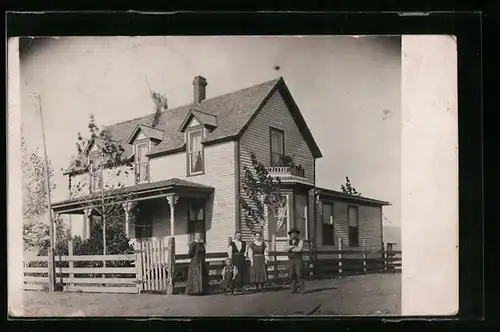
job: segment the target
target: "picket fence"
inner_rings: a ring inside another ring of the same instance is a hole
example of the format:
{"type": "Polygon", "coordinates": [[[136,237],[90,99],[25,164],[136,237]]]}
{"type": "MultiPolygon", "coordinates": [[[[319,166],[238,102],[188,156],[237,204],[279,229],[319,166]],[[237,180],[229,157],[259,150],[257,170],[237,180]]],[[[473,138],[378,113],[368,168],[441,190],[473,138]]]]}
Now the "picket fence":
{"type": "MultiPolygon", "coordinates": [[[[175,254],[175,239],[163,237],[140,240],[135,243],[135,253],[124,255],[56,256],[56,285],[58,290],[84,292],[111,293],[165,293],[169,294],[182,293],[186,283],[189,263],[189,257],[185,254],[175,254]]],[[[375,251],[361,250],[347,250],[313,251],[309,249],[304,252],[305,276],[310,279],[335,278],[349,275],[375,273],[396,273],[401,271],[401,251],[394,251],[390,245],[382,250],[375,251]]],[[[24,270],[24,286],[26,290],[42,290],[48,288],[48,260],[46,256],[38,256],[26,260],[24,270]]],[[[271,250],[269,254],[268,275],[270,284],[280,284],[287,281],[287,253],[271,250]]],[[[227,253],[219,252],[217,253],[207,253],[206,258],[209,274],[210,283],[215,289],[222,278],[221,273],[227,253]]]]}

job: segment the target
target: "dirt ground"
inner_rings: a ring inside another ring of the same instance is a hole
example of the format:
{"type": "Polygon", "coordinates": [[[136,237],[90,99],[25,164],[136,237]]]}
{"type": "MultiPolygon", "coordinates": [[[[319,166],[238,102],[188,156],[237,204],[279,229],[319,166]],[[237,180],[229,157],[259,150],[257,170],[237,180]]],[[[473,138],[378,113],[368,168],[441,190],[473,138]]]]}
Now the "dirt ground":
{"type": "Polygon", "coordinates": [[[288,289],[270,290],[263,293],[251,293],[240,295],[217,294],[199,297],[194,297],[183,295],[107,294],[67,293],[52,293],[32,291],[24,291],[23,308],[11,308],[11,316],[35,317],[62,316],[139,316],[143,317],[160,316],[241,316],[339,315],[368,315],[385,316],[400,315],[401,299],[401,274],[372,274],[328,280],[308,281],[306,285],[306,294],[291,294],[288,289]]]}

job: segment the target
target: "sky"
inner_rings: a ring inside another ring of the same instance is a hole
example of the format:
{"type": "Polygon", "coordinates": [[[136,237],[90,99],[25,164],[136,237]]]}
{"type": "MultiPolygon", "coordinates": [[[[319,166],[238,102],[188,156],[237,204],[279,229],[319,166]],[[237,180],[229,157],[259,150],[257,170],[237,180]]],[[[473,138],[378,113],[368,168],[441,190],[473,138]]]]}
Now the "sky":
{"type": "Polygon", "coordinates": [[[59,201],[68,198],[67,183],[62,173],[76,153],[77,132],[86,133],[89,116],[94,115],[98,125],[103,126],[154,113],[154,106],[149,96],[148,83],[152,90],[167,95],[169,108],[192,103],[192,77],[202,74],[207,80],[207,99],[276,78],[283,77],[323,154],[323,158],[317,160],[317,186],[338,190],[348,175],[354,187],[365,196],[391,202],[392,206],[384,208],[384,225],[399,227],[401,194],[401,54],[399,38],[378,36],[341,36],[191,37],[155,37],[67,37],[35,39],[21,53],[21,93],[22,121],[28,147],[41,147],[41,125],[33,93],[39,94],[42,99],[48,155],[54,167],[56,188],[52,200],[59,201]]]}

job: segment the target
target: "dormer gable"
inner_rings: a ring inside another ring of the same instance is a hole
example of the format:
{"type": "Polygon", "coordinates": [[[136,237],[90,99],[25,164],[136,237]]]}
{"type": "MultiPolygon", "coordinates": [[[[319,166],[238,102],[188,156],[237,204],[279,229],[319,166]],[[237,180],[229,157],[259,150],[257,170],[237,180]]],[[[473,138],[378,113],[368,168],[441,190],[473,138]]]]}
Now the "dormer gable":
{"type": "Polygon", "coordinates": [[[191,109],[186,116],[180,126],[179,131],[181,132],[185,132],[187,128],[202,126],[210,130],[216,129],[217,125],[217,117],[213,115],[206,113],[193,109],[191,109]]]}
{"type": "Polygon", "coordinates": [[[126,142],[129,144],[133,144],[135,140],[147,139],[151,140],[157,143],[162,141],[164,137],[164,135],[163,131],[150,127],[146,126],[142,124],[139,124],[130,135],[126,142]]]}

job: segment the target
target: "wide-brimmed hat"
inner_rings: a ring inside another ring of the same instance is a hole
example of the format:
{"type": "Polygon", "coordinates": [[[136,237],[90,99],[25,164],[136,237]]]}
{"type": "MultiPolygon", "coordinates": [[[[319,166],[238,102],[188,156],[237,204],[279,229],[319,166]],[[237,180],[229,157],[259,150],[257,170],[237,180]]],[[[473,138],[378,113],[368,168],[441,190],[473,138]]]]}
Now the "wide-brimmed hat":
{"type": "Polygon", "coordinates": [[[291,228],[288,233],[288,235],[290,235],[294,233],[296,233],[298,235],[300,234],[300,230],[296,228],[291,228]]]}

